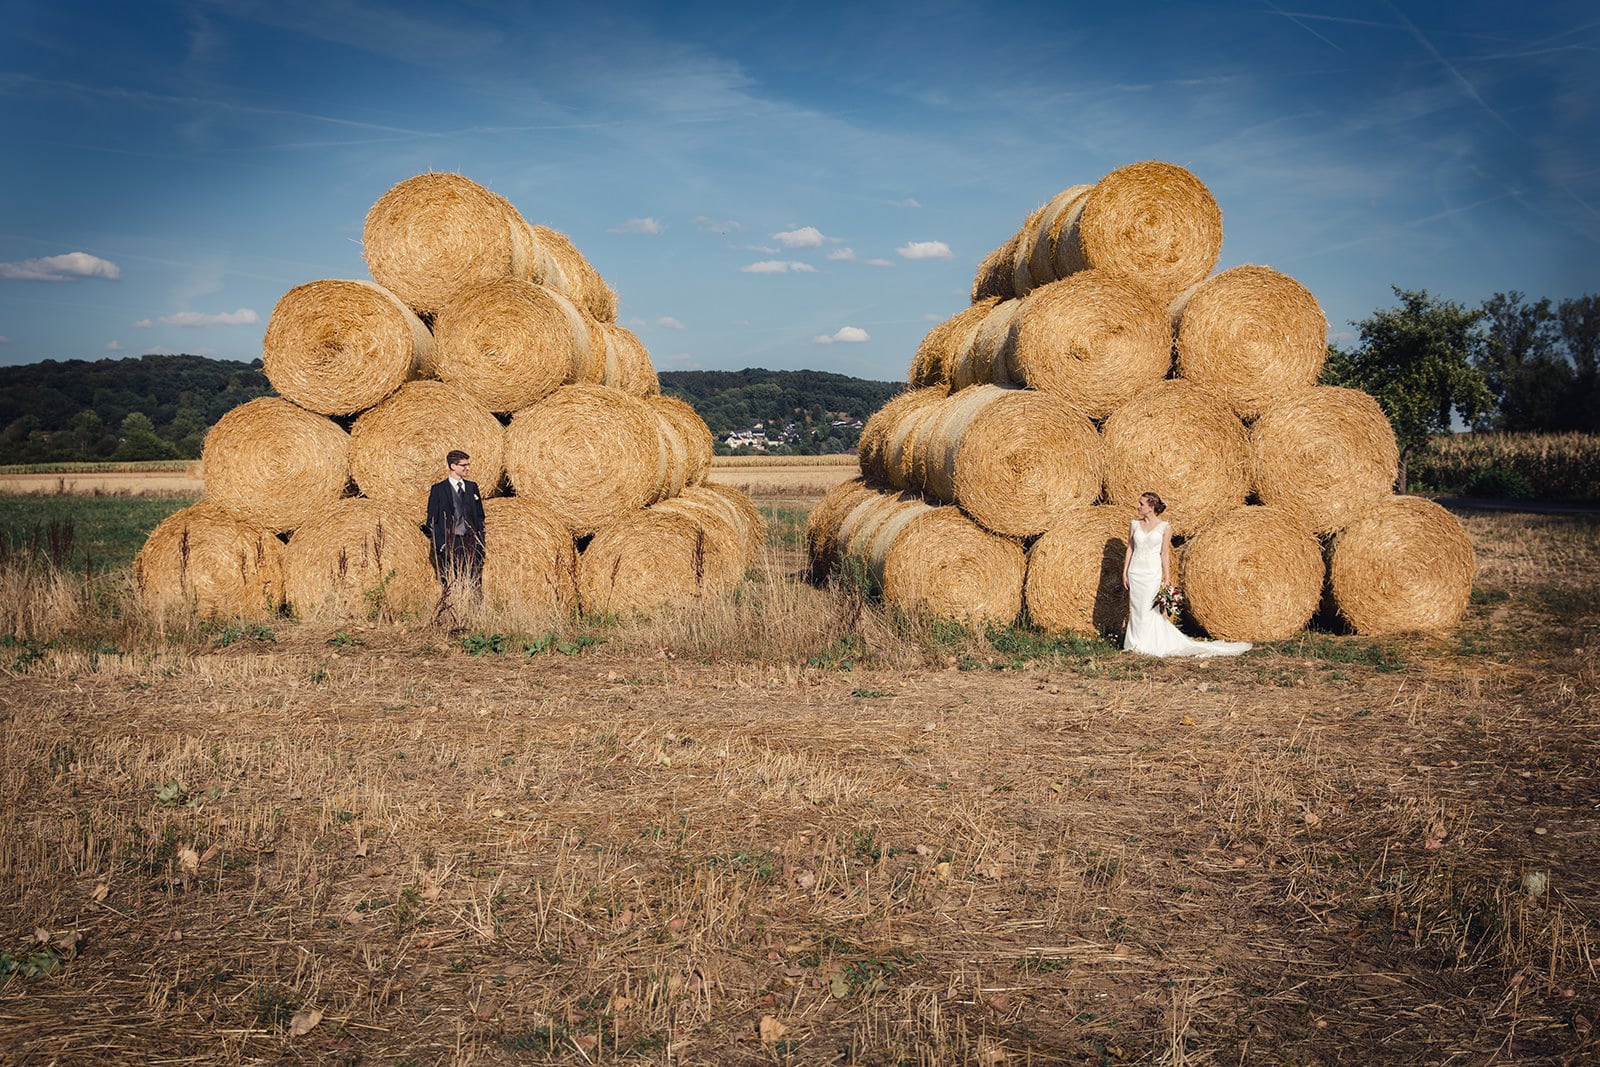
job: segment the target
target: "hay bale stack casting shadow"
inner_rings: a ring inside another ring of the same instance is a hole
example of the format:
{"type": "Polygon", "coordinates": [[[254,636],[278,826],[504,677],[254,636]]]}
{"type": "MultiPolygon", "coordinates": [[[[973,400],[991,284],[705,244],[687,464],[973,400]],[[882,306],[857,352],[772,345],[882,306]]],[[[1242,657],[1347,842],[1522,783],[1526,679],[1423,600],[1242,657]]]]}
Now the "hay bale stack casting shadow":
{"type": "Polygon", "coordinates": [[[281,396],[321,415],[348,415],[367,409],[387,397],[412,377],[431,372],[434,358],[434,339],[420,319],[391,292],[365,281],[321,280],[294,287],[278,301],[269,319],[263,342],[263,372],[281,396]]]}
{"type": "Polygon", "coordinates": [[[1141,493],[1156,492],[1169,506],[1163,517],[1181,537],[1193,534],[1217,516],[1243,505],[1250,491],[1250,450],[1246,428],[1219,395],[1185,380],[1161,380],[1114,411],[1102,426],[1104,481],[1108,502],[1133,510],[1141,493]]]}
{"type": "Polygon", "coordinates": [[[505,414],[527,407],[567,383],[597,345],[597,331],[568,299],[530,281],[506,277],[463,289],[439,311],[434,324],[437,377],[461,390],[488,411],[505,414]]]}
{"type": "Polygon", "coordinates": [[[350,439],[351,474],[364,496],[382,502],[420,522],[425,518],[429,487],[444,475],[444,454],[451,449],[465,450],[472,458],[472,477],[484,497],[496,495],[503,472],[504,428],[488,410],[456,387],[441,381],[410,382],[392,397],[355,420],[350,439]]]}
{"type": "Polygon", "coordinates": [[[201,459],[206,499],[274,532],[289,531],[320,514],[346,494],[349,483],[349,435],[331,420],[278,397],[259,397],[228,411],[207,433],[201,459]]]}
{"type": "Polygon", "coordinates": [[[684,509],[649,508],[624,516],[595,534],[579,559],[579,589],[583,612],[595,615],[626,615],[649,614],[669,606],[725,594],[738,584],[745,572],[745,544],[733,531],[717,521],[703,522],[705,514],[691,519],[684,509]]]}
{"type": "Polygon", "coordinates": [[[609,323],[615,322],[617,301],[615,293],[566,235],[544,226],[528,225],[531,254],[530,277],[535,281],[563,294],[598,322],[609,323]]]}
{"type": "Polygon", "coordinates": [[[1274,507],[1251,506],[1238,508],[1214,521],[1184,545],[1182,556],[1182,579],[1191,615],[1211,636],[1227,640],[1264,641],[1281,640],[1305,628],[1320,603],[1325,575],[1320,540],[1291,516],[1274,507]]]}
{"type": "Polygon", "coordinates": [[[1058,397],[1034,391],[988,385],[957,392],[937,403],[915,439],[914,484],[928,499],[959,504],[966,514],[989,530],[1006,536],[1027,537],[1043,533],[1069,509],[1092,504],[1100,493],[1100,439],[1091,421],[1058,397]]]}
{"type": "Polygon", "coordinates": [[[1392,427],[1375,399],[1362,391],[1320,385],[1296,393],[1266,410],[1250,428],[1254,488],[1262,503],[1284,509],[1312,531],[1331,534],[1392,493],[1398,472],[1398,451],[1392,427]]]}
{"type": "Polygon", "coordinates": [[[1455,625],[1466,610],[1476,569],[1474,549],[1459,521],[1437,503],[1418,497],[1392,495],[1350,522],[1334,540],[1329,568],[1330,586],[1339,613],[1358,633],[1371,634],[1443,630],[1455,625]]]}
{"type": "Polygon", "coordinates": [[[350,497],[293,534],[285,554],[285,593],[288,604],[301,619],[383,619],[414,618],[436,609],[440,592],[428,542],[413,519],[376,501],[350,497]]]}
{"type": "Polygon", "coordinates": [[[1254,418],[1272,403],[1317,382],[1327,354],[1327,320],[1313,295],[1295,279],[1264,266],[1247,265],[1227,270],[1195,286],[1176,299],[1169,309],[1175,332],[1177,369],[1183,378],[1216,390],[1241,418],[1254,418]]]}
{"type": "Polygon", "coordinates": [[[496,610],[510,613],[535,624],[571,614],[577,607],[577,552],[573,538],[563,522],[545,506],[527,497],[502,497],[484,501],[486,553],[482,573],[482,585],[485,601],[496,610]]]}
{"type": "Polygon", "coordinates": [[[214,503],[202,501],[170,515],[151,532],[135,559],[134,574],[142,603],[155,613],[190,607],[205,616],[263,617],[275,613],[284,600],[284,552],[282,543],[268,530],[214,503]]]}
{"type": "Polygon", "coordinates": [[[514,415],[505,435],[505,465],[509,480],[518,495],[531,497],[549,506],[578,538],[590,534],[656,501],[660,497],[662,444],[659,418],[646,401],[606,386],[578,384],[561,387],[541,402],[514,415]]]}
{"type": "Polygon", "coordinates": [[[1131,518],[1127,509],[1106,506],[1076,508],[1065,515],[1030,547],[1024,593],[1029,620],[1049,633],[1115,633],[1125,627],[1128,611],[1128,593],[1122,583],[1122,571],[1131,518]]]}
{"type": "Polygon", "coordinates": [[[1000,301],[998,297],[988,297],[977,300],[968,308],[932,328],[920,343],[908,373],[908,380],[913,389],[950,384],[956,357],[970,342],[973,331],[1000,301]]]}
{"type": "Polygon", "coordinates": [[[678,398],[659,394],[655,394],[644,398],[655,412],[663,427],[663,436],[669,440],[673,454],[683,455],[682,472],[683,484],[690,486],[703,484],[710,468],[714,451],[714,440],[708,426],[690,404],[678,398]]]}
{"type": "Polygon", "coordinates": [[[425,173],[395,184],[376,201],[366,217],[362,244],[371,276],[419,315],[434,315],[464,288],[507,277],[528,278],[531,268],[531,243],[526,223],[510,202],[459,174],[425,173]]]}

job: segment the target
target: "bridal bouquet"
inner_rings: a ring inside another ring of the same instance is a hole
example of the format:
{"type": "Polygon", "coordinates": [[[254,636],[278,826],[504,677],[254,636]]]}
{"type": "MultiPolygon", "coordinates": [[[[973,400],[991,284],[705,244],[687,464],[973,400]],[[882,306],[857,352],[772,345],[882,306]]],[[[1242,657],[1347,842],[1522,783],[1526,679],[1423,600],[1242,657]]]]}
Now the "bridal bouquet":
{"type": "Polygon", "coordinates": [[[1171,621],[1176,622],[1184,602],[1183,594],[1174,586],[1169,585],[1161,588],[1156,595],[1152,605],[1167,618],[1171,621]]]}

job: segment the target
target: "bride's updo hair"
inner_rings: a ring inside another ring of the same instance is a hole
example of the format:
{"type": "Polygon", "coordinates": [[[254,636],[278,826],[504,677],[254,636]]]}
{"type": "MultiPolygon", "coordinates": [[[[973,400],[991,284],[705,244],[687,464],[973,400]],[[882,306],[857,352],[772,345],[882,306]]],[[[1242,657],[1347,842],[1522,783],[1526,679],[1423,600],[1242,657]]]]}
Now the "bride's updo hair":
{"type": "Polygon", "coordinates": [[[1141,495],[1140,499],[1149,501],[1155,514],[1160,515],[1165,511],[1167,506],[1160,496],[1153,492],[1146,492],[1141,495]]]}

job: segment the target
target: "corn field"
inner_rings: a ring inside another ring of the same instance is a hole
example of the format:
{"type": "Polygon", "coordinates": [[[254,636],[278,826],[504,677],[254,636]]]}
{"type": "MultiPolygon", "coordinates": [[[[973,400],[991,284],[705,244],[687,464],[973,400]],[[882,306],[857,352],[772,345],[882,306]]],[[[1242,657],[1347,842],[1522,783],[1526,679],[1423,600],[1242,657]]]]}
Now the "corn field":
{"type": "Polygon", "coordinates": [[[1533,497],[1543,499],[1600,499],[1600,435],[1577,433],[1553,434],[1472,433],[1436,436],[1427,448],[1411,460],[1411,480],[1441,491],[1466,492],[1488,480],[1489,472],[1502,472],[1525,479],[1533,497]]]}

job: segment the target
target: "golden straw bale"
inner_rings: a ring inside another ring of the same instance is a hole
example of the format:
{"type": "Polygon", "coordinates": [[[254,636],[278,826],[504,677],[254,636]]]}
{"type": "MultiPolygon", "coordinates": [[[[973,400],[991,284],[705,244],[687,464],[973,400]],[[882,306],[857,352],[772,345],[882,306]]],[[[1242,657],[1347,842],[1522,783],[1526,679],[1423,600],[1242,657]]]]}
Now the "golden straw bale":
{"type": "Polygon", "coordinates": [[[1014,285],[1014,265],[1018,244],[1023,235],[1020,230],[1004,244],[992,251],[980,262],[975,275],[971,291],[971,299],[973,304],[1011,298],[1016,295],[1014,285]]]}
{"type": "Polygon", "coordinates": [[[1126,509],[1109,506],[1078,507],[1066,513],[1030,547],[1024,591],[1028,618],[1047,632],[1110,633],[1124,628],[1128,612],[1128,592],[1121,582],[1131,519],[1126,509]]]}
{"type": "Polygon", "coordinates": [[[445,455],[455,448],[470,454],[473,478],[483,498],[497,495],[503,471],[504,428],[488,410],[457,387],[437,380],[410,382],[389,399],[360,416],[352,426],[350,438],[350,466],[353,479],[365,497],[385,502],[390,508],[421,521],[425,518],[429,487],[446,475],[445,455]]]}
{"type": "Polygon", "coordinates": [[[1021,384],[1010,377],[1007,355],[1015,336],[1015,326],[1025,306],[1022,300],[1007,300],[994,305],[962,335],[955,340],[950,367],[951,390],[958,390],[985,384],[1010,385],[1021,384]]]}
{"type": "Polygon", "coordinates": [[[869,482],[884,486],[891,485],[891,478],[899,478],[903,459],[908,453],[904,436],[906,423],[915,412],[934,404],[949,393],[947,386],[930,386],[898,393],[867,419],[858,442],[858,451],[863,475],[869,482]]]}
{"type": "Polygon", "coordinates": [[[1177,369],[1182,378],[1213,388],[1223,396],[1241,418],[1253,418],[1275,401],[1318,381],[1327,353],[1327,319],[1313,295],[1299,282],[1268,267],[1249,265],[1226,270],[1191,288],[1173,302],[1168,311],[1174,326],[1177,369]]]}
{"type": "Polygon", "coordinates": [[[804,537],[807,551],[809,575],[813,581],[820,582],[828,577],[837,561],[839,548],[838,535],[844,519],[859,504],[876,496],[878,492],[869,486],[865,479],[858,477],[834,485],[808,513],[804,537]]]}
{"type": "Polygon", "coordinates": [[[1036,274],[1031,279],[1034,284],[1065,278],[1081,270],[1100,269],[1137,276],[1164,305],[1184,290],[1206,278],[1217,262],[1222,242],[1221,212],[1206,186],[1184,168],[1163,162],[1142,162],[1119,168],[1100,180],[1083,200],[1080,212],[1051,239],[1048,274],[1036,274]]]}
{"type": "Polygon", "coordinates": [[[591,325],[566,298],[528,280],[503,278],[465,288],[440,309],[433,326],[437,345],[435,368],[437,378],[455,386],[490,412],[508,413],[529,406],[567,382],[593,346],[591,325]]]}
{"type": "Polygon", "coordinates": [[[171,514],[152,531],[135,559],[134,574],[142,602],[154,612],[190,606],[201,615],[258,617],[275,613],[284,600],[284,546],[271,532],[212,502],[203,501],[171,514]]]}
{"type": "Polygon", "coordinates": [[[957,355],[970,341],[972,332],[1001,300],[997,297],[986,297],[977,300],[969,307],[935,326],[925,336],[916,353],[908,374],[908,379],[913,389],[941,385],[948,386],[951,381],[954,363],[957,355]]]}
{"type": "Polygon", "coordinates": [[[1217,516],[1245,504],[1250,491],[1250,453],[1247,429],[1218,394],[1188,381],[1174,379],[1158,382],[1115,410],[1105,421],[1101,434],[1104,450],[1104,478],[1107,501],[1132,510],[1144,492],[1155,492],[1169,507],[1163,515],[1177,535],[1188,536],[1217,516]]]}
{"type": "Polygon", "coordinates": [[[437,607],[440,591],[428,540],[412,517],[396,511],[379,501],[349,497],[293,533],[285,555],[285,593],[288,604],[299,618],[345,619],[393,619],[418,616],[437,607]]]}
{"type": "Polygon", "coordinates": [[[1440,505],[1417,496],[1391,496],[1379,502],[1346,526],[1333,541],[1329,573],[1332,594],[1339,613],[1358,633],[1377,634],[1448,629],[1460,621],[1469,601],[1477,564],[1472,544],[1460,522],[1440,505]]]}
{"type": "Polygon", "coordinates": [[[690,486],[680,494],[651,506],[652,510],[684,516],[701,525],[719,547],[736,553],[741,572],[753,564],[765,538],[766,524],[758,509],[744,494],[728,487],[714,485],[690,486]]]}
{"type": "Polygon", "coordinates": [[[579,558],[579,586],[582,609],[587,614],[648,614],[673,605],[727,593],[737,585],[745,573],[743,544],[728,539],[736,536],[719,523],[702,521],[677,510],[662,510],[653,507],[625,515],[596,533],[579,558]]]}
{"type": "Polygon", "coordinates": [[[1048,530],[1065,511],[1092,504],[1100,494],[1100,440],[1093,423],[1058,397],[1036,391],[985,385],[952,394],[935,405],[914,442],[920,455],[912,470],[921,478],[912,484],[931,500],[958,504],[968,516],[992,532],[1015,537],[1031,537],[1048,530]]]}
{"type": "Polygon", "coordinates": [[[601,328],[605,352],[602,384],[639,397],[658,394],[660,390],[658,377],[645,346],[631,330],[613,323],[601,322],[601,328]]]}
{"type": "Polygon", "coordinates": [[[482,588],[486,602],[497,609],[537,619],[570,614],[577,608],[577,553],[574,540],[563,522],[547,507],[528,497],[500,497],[485,501],[485,556],[482,575],[482,588]]]}
{"type": "Polygon", "coordinates": [[[1392,492],[1398,473],[1398,450],[1393,430],[1377,401],[1362,391],[1330,386],[1315,386],[1301,391],[1271,406],[1255,421],[1250,432],[1254,488],[1262,503],[1283,508],[1312,530],[1321,533],[1334,532],[1392,492]]]}
{"type": "Polygon", "coordinates": [[[278,397],[260,397],[231,409],[206,433],[201,462],[206,498],[271,531],[282,532],[297,528],[344,496],[349,484],[349,435],[334,422],[278,397]]]}
{"type": "Polygon", "coordinates": [[[604,385],[576,384],[564,386],[533,406],[515,414],[505,434],[505,464],[509,480],[519,496],[529,496],[551,507],[575,536],[583,537],[660,499],[663,447],[658,416],[644,400],[604,385]]]}
{"type": "Polygon", "coordinates": [[[533,280],[564,294],[595,320],[606,323],[615,322],[617,302],[615,293],[566,235],[544,226],[529,225],[528,229],[532,251],[531,276],[533,280]]]}
{"type": "Polygon", "coordinates": [[[1209,634],[1222,640],[1277,641],[1304,629],[1320,604],[1325,579],[1321,542],[1291,516],[1273,507],[1245,506],[1223,515],[1185,542],[1182,554],[1182,579],[1190,613],[1209,634]]]}
{"type": "Polygon", "coordinates": [[[365,281],[321,280],[294,287],[278,301],[269,319],[263,342],[263,371],[279,395],[321,415],[344,415],[362,411],[386,398],[412,377],[431,372],[435,343],[426,326],[406,305],[385,289],[365,281]]]}
{"type": "Polygon", "coordinates": [[[1171,332],[1165,304],[1134,277],[1087,269],[1037,289],[1025,298],[1003,352],[1004,373],[997,369],[993,378],[1056,394],[1093,418],[1103,418],[1147,387],[1165,378],[1171,366],[1171,332]]]}
{"type": "Polygon", "coordinates": [[[1017,239],[1012,270],[1015,296],[1022,297],[1038,287],[1066,276],[1056,268],[1055,257],[1062,233],[1071,231],[1078,223],[1089,194],[1096,188],[1092,185],[1076,185],[1063,190],[1032,215],[1017,239]]]}
{"type": "Polygon", "coordinates": [[[859,560],[887,604],[907,610],[956,619],[975,626],[1012,624],[1021,610],[1025,559],[1020,542],[985,531],[953,506],[932,506],[912,494],[882,494],[859,503],[843,521],[837,536],[846,557],[859,560]]]}
{"type": "Polygon", "coordinates": [[[643,398],[655,411],[666,431],[665,435],[673,440],[672,448],[675,455],[681,452],[683,456],[683,480],[685,485],[698,485],[704,482],[709,471],[714,450],[714,440],[708,426],[691,405],[679,398],[658,394],[643,398]]]}
{"type": "Polygon", "coordinates": [[[531,269],[531,243],[526,223],[509,201],[458,174],[426,173],[399,182],[380,197],[367,214],[363,234],[364,257],[375,280],[419,314],[432,315],[444,307],[460,290],[504,277],[528,277],[531,269]]]}

